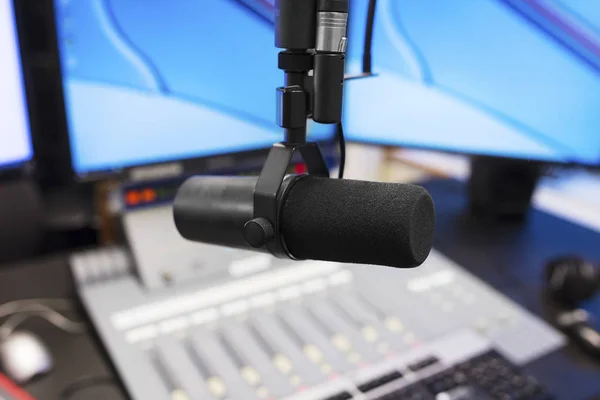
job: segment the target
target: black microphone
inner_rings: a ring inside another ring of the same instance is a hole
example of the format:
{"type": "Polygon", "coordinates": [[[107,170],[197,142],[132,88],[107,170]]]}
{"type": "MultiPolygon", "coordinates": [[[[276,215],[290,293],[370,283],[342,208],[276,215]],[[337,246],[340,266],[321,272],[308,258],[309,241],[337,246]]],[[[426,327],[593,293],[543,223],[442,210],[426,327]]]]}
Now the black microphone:
{"type": "Polygon", "coordinates": [[[179,233],[189,240],[250,250],[268,252],[267,246],[255,248],[248,243],[256,239],[256,246],[266,235],[272,237],[278,235],[289,258],[380,265],[404,268],[415,267],[423,263],[432,248],[435,222],[433,201],[427,191],[420,186],[405,184],[369,182],[341,179],[330,179],[308,175],[286,177],[277,198],[278,212],[277,232],[268,232],[272,225],[258,226],[254,217],[254,193],[257,177],[217,177],[199,176],[188,179],[178,190],[174,203],[174,220],[179,233]]]}

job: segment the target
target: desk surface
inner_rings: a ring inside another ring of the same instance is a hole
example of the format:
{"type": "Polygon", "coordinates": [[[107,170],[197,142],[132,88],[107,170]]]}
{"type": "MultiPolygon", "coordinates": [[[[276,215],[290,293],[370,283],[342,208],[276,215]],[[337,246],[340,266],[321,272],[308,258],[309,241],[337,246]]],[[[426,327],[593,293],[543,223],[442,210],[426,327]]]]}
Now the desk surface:
{"type": "MultiPolygon", "coordinates": [[[[436,235],[435,248],[529,310],[547,320],[556,310],[549,302],[545,301],[542,282],[544,264],[551,258],[567,254],[578,254],[593,260],[600,260],[600,234],[537,210],[531,211],[525,224],[511,223],[499,224],[473,218],[467,211],[464,183],[450,180],[435,180],[425,184],[436,204],[436,235]]],[[[596,362],[581,352],[576,346],[570,345],[563,351],[550,355],[531,364],[528,369],[562,399],[588,399],[600,394],[600,362],[596,362]]],[[[600,313],[600,298],[589,306],[600,313]]]]}
{"type": "MultiPolygon", "coordinates": [[[[30,319],[20,327],[31,331],[40,336],[52,353],[55,367],[52,373],[29,384],[25,388],[38,400],[58,400],[62,390],[74,380],[84,376],[114,376],[109,363],[104,355],[101,347],[93,335],[71,335],[61,331],[40,319],[30,319]]],[[[0,304],[17,299],[36,298],[75,298],[75,291],[68,269],[66,256],[53,256],[0,269],[0,304]]],[[[71,400],[85,399],[90,400],[120,400],[126,398],[120,388],[106,387],[98,387],[81,392],[71,400]]],[[[82,308],[67,314],[74,319],[85,319],[82,308]]]]}
{"type": "MultiPolygon", "coordinates": [[[[593,259],[600,259],[597,248],[600,235],[541,212],[533,210],[526,225],[498,225],[472,219],[466,212],[463,185],[455,181],[430,181],[426,186],[436,201],[437,219],[436,248],[536,314],[548,317],[554,310],[543,301],[541,278],[543,263],[551,257],[567,253],[577,253],[593,259]]],[[[61,390],[73,380],[85,375],[112,376],[110,365],[94,335],[71,336],[59,331],[40,320],[31,320],[23,326],[41,336],[50,347],[55,358],[55,371],[26,387],[38,399],[57,399],[61,390]]],[[[528,366],[528,370],[539,378],[562,399],[589,399],[600,393],[600,363],[594,362],[572,345],[564,350],[546,357],[528,366]]],[[[57,256],[0,270],[0,303],[16,299],[47,297],[74,297],[74,288],[70,280],[66,257],[57,256]]],[[[72,399],[105,399],[118,400],[126,398],[120,389],[109,387],[89,389],[72,399]]],[[[75,317],[83,318],[83,312],[77,309],[75,317]]],[[[600,300],[593,306],[600,311],[600,300]]]]}

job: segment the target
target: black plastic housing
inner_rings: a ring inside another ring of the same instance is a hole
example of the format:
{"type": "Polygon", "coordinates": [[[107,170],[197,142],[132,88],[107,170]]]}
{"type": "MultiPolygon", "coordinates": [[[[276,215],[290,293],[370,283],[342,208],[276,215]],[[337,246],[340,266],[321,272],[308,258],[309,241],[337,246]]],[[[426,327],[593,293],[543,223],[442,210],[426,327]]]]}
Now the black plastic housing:
{"type": "Polygon", "coordinates": [[[179,189],[173,205],[173,212],[175,224],[180,234],[185,238],[189,240],[244,249],[251,249],[244,237],[244,224],[253,218],[254,211],[253,206],[254,189],[257,182],[257,177],[205,176],[198,176],[187,179],[179,189]]]}
{"type": "Polygon", "coordinates": [[[275,0],[276,17],[275,24],[275,43],[276,47],[284,49],[299,50],[311,49],[315,47],[316,35],[316,19],[317,5],[316,0],[275,0]]]}
{"type": "Polygon", "coordinates": [[[342,117],[343,85],[344,77],[345,55],[337,53],[321,53],[314,56],[314,91],[313,120],[319,123],[330,124],[340,122],[342,117]]]}
{"type": "Polygon", "coordinates": [[[319,0],[318,5],[318,11],[331,12],[339,12],[348,13],[349,9],[349,0],[319,0]]]}

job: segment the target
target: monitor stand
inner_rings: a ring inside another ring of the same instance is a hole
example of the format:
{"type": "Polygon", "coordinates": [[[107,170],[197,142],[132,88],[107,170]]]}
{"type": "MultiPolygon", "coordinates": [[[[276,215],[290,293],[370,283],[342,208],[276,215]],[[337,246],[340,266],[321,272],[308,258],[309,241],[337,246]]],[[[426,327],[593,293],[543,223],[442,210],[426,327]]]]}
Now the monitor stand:
{"type": "Polygon", "coordinates": [[[532,161],[508,159],[494,157],[476,156],[471,159],[471,174],[467,185],[469,202],[469,209],[472,215],[481,218],[504,221],[523,221],[530,207],[532,196],[543,170],[543,164],[532,161]]]}

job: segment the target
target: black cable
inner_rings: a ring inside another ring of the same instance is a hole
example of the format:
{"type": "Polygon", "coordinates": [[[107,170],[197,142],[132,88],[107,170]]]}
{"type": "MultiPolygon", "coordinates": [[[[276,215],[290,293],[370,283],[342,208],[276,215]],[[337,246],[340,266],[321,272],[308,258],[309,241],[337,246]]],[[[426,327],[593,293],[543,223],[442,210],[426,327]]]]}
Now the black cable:
{"type": "MultiPolygon", "coordinates": [[[[363,54],[363,74],[372,74],[372,56],[371,52],[372,46],[374,25],[376,6],[377,0],[370,0],[368,7],[363,54]]],[[[337,133],[340,149],[340,162],[338,178],[342,179],[344,175],[346,154],[346,144],[342,124],[340,121],[337,125],[337,133]]]]}
{"type": "Polygon", "coordinates": [[[372,74],[372,54],[371,54],[373,38],[374,22],[375,18],[376,6],[377,0],[370,0],[368,6],[366,26],[365,33],[365,37],[363,51],[363,74],[372,74]]]}
{"type": "Polygon", "coordinates": [[[73,399],[76,394],[80,392],[94,387],[103,386],[117,386],[117,383],[115,379],[110,377],[104,376],[85,376],[75,380],[68,385],[61,391],[60,398],[62,400],[68,400],[73,399]]]}
{"type": "Polygon", "coordinates": [[[342,179],[344,175],[345,164],[346,158],[346,144],[342,125],[342,121],[337,124],[337,133],[340,150],[340,162],[338,178],[342,179]]]}

